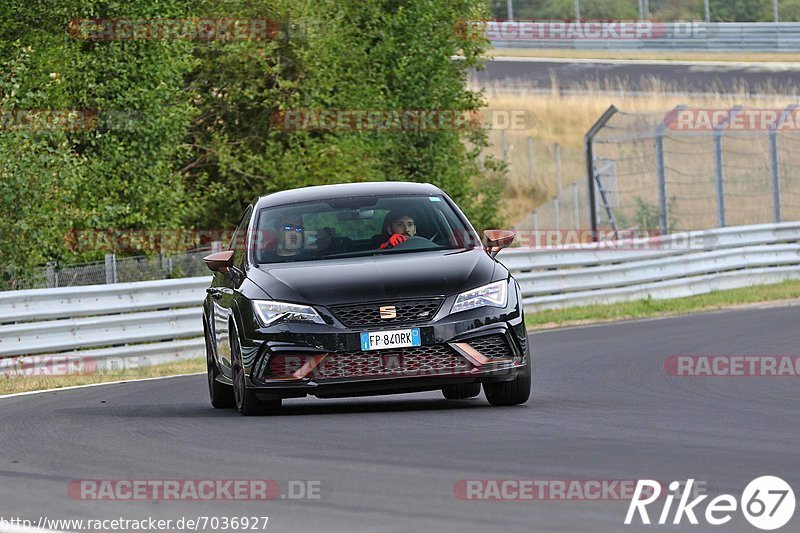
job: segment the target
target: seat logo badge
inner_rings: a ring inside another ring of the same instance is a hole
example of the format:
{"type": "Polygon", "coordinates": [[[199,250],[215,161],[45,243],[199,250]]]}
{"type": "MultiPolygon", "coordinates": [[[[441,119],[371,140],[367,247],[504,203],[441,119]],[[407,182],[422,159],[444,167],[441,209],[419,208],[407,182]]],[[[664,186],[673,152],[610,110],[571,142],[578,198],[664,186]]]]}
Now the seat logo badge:
{"type": "Polygon", "coordinates": [[[392,319],[396,318],[397,314],[395,306],[382,306],[379,308],[380,312],[380,319],[392,319]]]}

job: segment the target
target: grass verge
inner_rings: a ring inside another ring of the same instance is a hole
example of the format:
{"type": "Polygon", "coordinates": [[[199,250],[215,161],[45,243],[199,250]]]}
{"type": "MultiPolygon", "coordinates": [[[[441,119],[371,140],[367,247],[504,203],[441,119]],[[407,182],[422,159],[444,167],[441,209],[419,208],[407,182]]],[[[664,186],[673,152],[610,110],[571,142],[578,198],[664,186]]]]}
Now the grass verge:
{"type": "Polygon", "coordinates": [[[650,299],[604,305],[595,305],[554,310],[547,310],[526,314],[526,324],[530,330],[536,330],[630,319],[686,314],[695,312],[746,307],[759,303],[783,301],[794,301],[800,299],[800,280],[791,280],[776,284],[755,286],[709,293],[690,297],[660,300],[650,299]]]}
{"type": "Polygon", "coordinates": [[[677,61],[688,61],[751,62],[755,63],[770,62],[795,62],[800,61],[800,56],[796,53],[739,53],[717,52],[664,52],[621,50],[568,50],[525,48],[493,48],[490,53],[490,57],[531,57],[577,59],[642,60],[677,61]]]}
{"type": "Polygon", "coordinates": [[[163,364],[120,370],[105,370],[91,373],[68,375],[0,376],[0,395],[32,391],[116,381],[122,381],[193,373],[205,371],[205,358],[182,360],[163,364]]]}

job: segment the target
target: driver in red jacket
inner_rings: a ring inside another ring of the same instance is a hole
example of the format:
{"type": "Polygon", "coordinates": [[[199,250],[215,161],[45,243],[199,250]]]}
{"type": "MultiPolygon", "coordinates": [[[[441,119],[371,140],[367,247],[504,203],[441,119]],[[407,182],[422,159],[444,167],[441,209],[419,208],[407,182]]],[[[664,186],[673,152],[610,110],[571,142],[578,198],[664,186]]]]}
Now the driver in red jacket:
{"type": "Polygon", "coordinates": [[[392,212],[387,218],[387,232],[390,236],[387,241],[380,245],[381,249],[391,248],[396,246],[410,238],[416,236],[416,225],[413,217],[407,213],[403,212],[392,212]]]}

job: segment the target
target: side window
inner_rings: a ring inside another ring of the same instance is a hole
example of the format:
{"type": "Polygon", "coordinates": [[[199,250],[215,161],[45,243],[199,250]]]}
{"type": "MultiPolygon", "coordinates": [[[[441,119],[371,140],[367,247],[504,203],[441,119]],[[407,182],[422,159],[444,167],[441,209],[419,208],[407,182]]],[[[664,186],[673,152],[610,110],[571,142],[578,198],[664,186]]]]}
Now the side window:
{"type": "Polygon", "coordinates": [[[239,268],[243,268],[245,255],[247,248],[247,231],[252,212],[252,206],[249,206],[242,217],[232,237],[229,249],[234,251],[234,265],[239,268]]]}

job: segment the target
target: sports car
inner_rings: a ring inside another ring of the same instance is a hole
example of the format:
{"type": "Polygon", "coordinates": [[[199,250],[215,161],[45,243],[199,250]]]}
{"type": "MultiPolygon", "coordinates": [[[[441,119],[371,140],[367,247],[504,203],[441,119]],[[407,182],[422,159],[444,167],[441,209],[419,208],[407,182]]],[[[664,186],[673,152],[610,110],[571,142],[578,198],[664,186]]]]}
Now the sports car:
{"type": "Polygon", "coordinates": [[[311,395],[321,398],[390,394],[440,390],[446,399],[469,399],[483,392],[491,406],[508,406],[527,402],[531,388],[531,362],[519,285],[495,255],[514,240],[514,231],[486,230],[484,242],[452,199],[434,185],[402,182],[377,182],[319,186],[283,191],[261,197],[245,209],[227,250],[209,255],[204,260],[214,275],[202,308],[211,404],[216,408],[234,407],[244,416],[278,411],[283,400],[311,395]]]}

